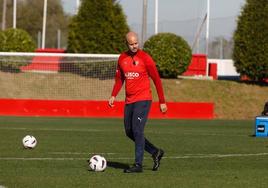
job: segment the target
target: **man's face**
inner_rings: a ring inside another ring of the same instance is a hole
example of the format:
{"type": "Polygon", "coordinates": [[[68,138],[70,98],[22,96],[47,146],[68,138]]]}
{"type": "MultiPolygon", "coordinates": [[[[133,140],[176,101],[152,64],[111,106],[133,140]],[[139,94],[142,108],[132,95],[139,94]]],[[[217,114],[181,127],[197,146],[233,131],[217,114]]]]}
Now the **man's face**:
{"type": "Polygon", "coordinates": [[[129,37],[127,40],[127,45],[129,50],[134,53],[137,52],[137,51],[139,47],[138,39],[137,38],[132,36],[133,37],[129,37]]]}

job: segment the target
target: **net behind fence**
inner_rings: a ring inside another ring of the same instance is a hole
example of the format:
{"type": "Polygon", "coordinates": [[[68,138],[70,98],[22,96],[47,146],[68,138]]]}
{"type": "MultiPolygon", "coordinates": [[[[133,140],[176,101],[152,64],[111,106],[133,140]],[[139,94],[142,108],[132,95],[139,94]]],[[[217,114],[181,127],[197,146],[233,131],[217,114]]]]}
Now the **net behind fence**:
{"type": "MultiPolygon", "coordinates": [[[[0,98],[25,99],[41,99],[74,100],[106,100],[109,98],[114,82],[114,77],[118,55],[86,54],[51,53],[24,53],[0,52],[0,98]]],[[[124,92],[121,91],[117,99],[124,100],[124,92]]]]}

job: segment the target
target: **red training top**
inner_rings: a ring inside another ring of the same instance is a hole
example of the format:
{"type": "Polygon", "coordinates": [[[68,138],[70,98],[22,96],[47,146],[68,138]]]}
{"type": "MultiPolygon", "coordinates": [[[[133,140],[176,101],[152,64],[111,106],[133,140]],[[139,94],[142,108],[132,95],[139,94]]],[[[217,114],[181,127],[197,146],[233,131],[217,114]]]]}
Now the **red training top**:
{"type": "Polygon", "coordinates": [[[145,52],[139,49],[135,54],[131,54],[131,52],[125,52],[121,54],[119,58],[115,78],[115,82],[112,93],[112,96],[116,97],[122,86],[125,80],[126,104],[128,104],[143,100],[152,100],[152,96],[150,86],[150,82],[149,77],[151,77],[155,85],[157,92],[160,104],[165,102],[163,90],[160,77],[155,64],[151,57],[145,52]]]}

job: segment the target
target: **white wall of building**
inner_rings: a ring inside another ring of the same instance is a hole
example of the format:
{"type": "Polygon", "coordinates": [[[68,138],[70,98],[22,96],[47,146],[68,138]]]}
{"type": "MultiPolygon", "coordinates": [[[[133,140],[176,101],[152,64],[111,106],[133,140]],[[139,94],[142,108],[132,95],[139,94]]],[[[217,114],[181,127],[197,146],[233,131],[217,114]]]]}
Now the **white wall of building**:
{"type": "Polygon", "coordinates": [[[232,59],[208,59],[208,63],[216,63],[217,65],[217,74],[220,78],[220,76],[229,77],[233,77],[240,76],[239,72],[238,74],[237,72],[232,59]]]}

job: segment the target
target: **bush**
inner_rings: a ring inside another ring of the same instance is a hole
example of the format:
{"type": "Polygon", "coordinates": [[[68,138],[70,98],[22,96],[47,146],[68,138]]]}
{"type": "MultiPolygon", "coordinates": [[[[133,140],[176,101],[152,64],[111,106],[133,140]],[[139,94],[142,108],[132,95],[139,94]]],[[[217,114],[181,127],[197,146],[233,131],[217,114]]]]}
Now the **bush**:
{"type": "Polygon", "coordinates": [[[1,41],[0,51],[11,52],[32,52],[35,50],[36,46],[33,40],[29,34],[25,31],[21,29],[8,29],[4,31],[3,30],[4,39],[5,40],[1,41]]]}
{"type": "Polygon", "coordinates": [[[267,0],[248,0],[243,8],[242,12],[238,19],[237,29],[234,34],[234,45],[233,56],[234,64],[237,70],[241,75],[246,76],[252,80],[256,81],[260,81],[264,78],[268,78],[268,15],[268,5],[267,0]]]}
{"type": "Polygon", "coordinates": [[[0,31],[0,51],[4,51],[2,49],[6,40],[5,37],[5,35],[3,31],[0,31]]]}
{"type": "MultiPolygon", "coordinates": [[[[32,52],[34,51],[36,46],[34,42],[30,36],[26,31],[19,29],[8,29],[0,33],[0,51],[7,52],[32,52]]],[[[18,72],[20,71],[19,67],[27,65],[27,61],[18,61],[22,59],[14,59],[14,57],[6,57],[6,58],[5,62],[0,64],[0,70],[4,71],[13,72],[18,72]],[[12,59],[13,60],[8,60],[8,59],[12,59]]]]}
{"type": "Polygon", "coordinates": [[[150,38],[145,42],[144,46],[144,50],[150,54],[155,61],[159,72],[160,76],[164,78],[175,78],[179,75],[186,71],[187,68],[190,63],[191,57],[191,49],[186,41],[181,37],[171,33],[161,33],[156,35],[155,35],[150,38]]]}

